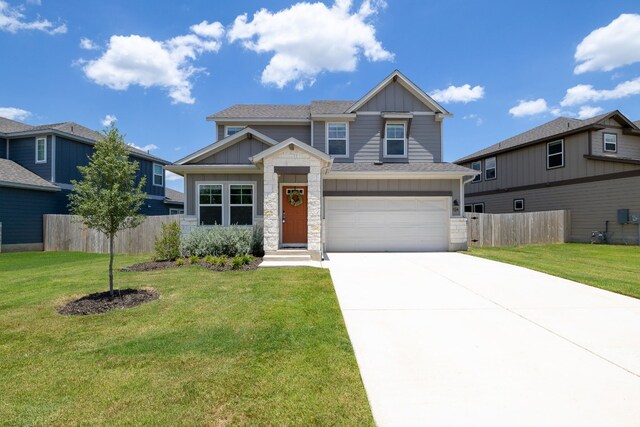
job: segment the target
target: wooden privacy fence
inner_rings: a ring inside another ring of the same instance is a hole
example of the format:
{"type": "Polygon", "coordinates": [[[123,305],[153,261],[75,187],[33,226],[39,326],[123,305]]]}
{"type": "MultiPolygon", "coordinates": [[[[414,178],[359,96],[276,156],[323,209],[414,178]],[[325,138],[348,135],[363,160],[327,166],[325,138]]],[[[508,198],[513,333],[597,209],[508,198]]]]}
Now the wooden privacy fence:
{"type": "MultiPolygon", "coordinates": [[[[109,253],[109,240],[104,234],[88,228],[81,223],[78,218],[72,215],[44,215],[44,251],[74,251],[100,253],[109,253]]],[[[142,224],[135,228],[121,231],[116,236],[114,244],[115,253],[127,253],[131,254],[150,253],[154,252],[155,238],[160,234],[162,224],[167,224],[175,221],[180,222],[180,215],[169,215],[165,216],[150,216],[145,218],[142,224]]]]}
{"type": "Polygon", "coordinates": [[[563,210],[552,211],[500,214],[466,213],[468,245],[484,247],[493,246],[514,246],[531,244],[562,243],[568,241],[570,233],[570,211],[563,210]]]}

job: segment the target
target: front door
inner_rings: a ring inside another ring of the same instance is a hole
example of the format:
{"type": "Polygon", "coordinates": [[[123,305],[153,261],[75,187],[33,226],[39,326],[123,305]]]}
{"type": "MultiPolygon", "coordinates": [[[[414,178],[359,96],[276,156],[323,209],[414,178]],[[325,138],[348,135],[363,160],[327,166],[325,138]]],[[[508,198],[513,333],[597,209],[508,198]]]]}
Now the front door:
{"type": "Polygon", "coordinates": [[[294,246],[298,245],[302,246],[307,244],[307,186],[295,185],[297,186],[282,186],[282,244],[288,246],[294,246]]]}

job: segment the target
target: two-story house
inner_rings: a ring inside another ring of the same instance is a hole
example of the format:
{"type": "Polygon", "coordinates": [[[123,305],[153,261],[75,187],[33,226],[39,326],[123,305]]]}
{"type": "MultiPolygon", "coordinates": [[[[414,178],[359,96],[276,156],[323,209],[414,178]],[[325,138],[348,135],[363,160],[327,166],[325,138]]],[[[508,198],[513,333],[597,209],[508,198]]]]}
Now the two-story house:
{"type": "Polygon", "coordinates": [[[458,250],[466,247],[466,225],[462,213],[464,181],[473,177],[477,172],[458,165],[442,162],[442,121],[451,114],[397,70],[357,101],[316,101],[303,105],[234,105],[207,118],[217,126],[217,141],[167,167],[185,178],[185,211],[183,231],[198,226],[241,224],[246,225],[263,224],[265,253],[278,254],[289,248],[301,249],[316,260],[326,251],[435,251],[458,250]]]}
{"type": "MultiPolygon", "coordinates": [[[[0,214],[2,251],[21,250],[43,250],[43,214],[68,214],[68,195],[72,189],[71,179],[80,180],[81,176],[77,167],[88,164],[95,142],[101,138],[101,134],[72,122],[33,126],[0,117],[0,214]]],[[[147,200],[141,212],[147,215],[166,215],[172,209],[182,209],[181,203],[175,194],[172,199],[165,198],[165,165],[170,162],[130,146],[131,158],[139,163],[138,178],[146,175],[146,186],[147,200]]]]}
{"type": "Polygon", "coordinates": [[[466,201],[465,210],[469,212],[496,213],[538,211],[561,209],[571,211],[570,240],[577,242],[589,242],[594,231],[606,232],[607,240],[612,243],[639,244],[638,217],[640,210],[640,122],[632,122],[617,110],[585,120],[561,117],[460,159],[455,163],[482,172],[465,186],[466,201]]]}

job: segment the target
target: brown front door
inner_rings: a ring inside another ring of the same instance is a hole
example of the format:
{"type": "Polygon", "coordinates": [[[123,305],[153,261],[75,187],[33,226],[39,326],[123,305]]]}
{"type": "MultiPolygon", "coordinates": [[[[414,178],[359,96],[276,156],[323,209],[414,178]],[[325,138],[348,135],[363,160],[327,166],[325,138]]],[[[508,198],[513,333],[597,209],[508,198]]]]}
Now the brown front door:
{"type": "Polygon", "coordinates": [[[293,245],[295,244],[306,245],[307,241],[307,186],[282,186],[282,243],[285,245],[293,245]],[[289,197],[291,192],[297,190],[302,193],[302,203],[295,207],[291,202],[289,197]]]}

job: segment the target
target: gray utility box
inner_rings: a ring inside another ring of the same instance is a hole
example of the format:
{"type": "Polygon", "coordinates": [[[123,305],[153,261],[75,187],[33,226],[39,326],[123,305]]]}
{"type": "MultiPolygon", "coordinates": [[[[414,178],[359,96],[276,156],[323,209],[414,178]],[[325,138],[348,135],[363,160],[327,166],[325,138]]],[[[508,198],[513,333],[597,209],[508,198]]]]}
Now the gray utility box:
{"type": "Polygon", "coordinates": [[[625,209],[618,209],[617,212],[617,220],[618,224],[628,224],[629,222],[629,209],[623,208],[625,209]]]}

